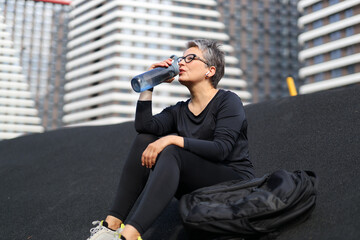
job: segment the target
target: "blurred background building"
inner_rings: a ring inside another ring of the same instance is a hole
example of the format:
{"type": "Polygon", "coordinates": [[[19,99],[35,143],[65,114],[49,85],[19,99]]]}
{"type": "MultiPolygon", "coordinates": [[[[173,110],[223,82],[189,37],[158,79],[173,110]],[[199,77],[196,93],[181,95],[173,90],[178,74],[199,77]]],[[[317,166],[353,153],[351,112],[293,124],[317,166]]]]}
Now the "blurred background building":
{"type": "MultiPolygon", "coordinates": [[[[127,1],[105,0],[0,0],[0,13],[3,17],[0,22],[0,140],[28,133],[44,131],[66,126],[116,123],[133,119],[138,95],[131,89],[130,78],[145,71],[150,64],[175,54],[181,57],[187,40],[198,38],[208,38],[220,41],[226,54],[226,74],[218,87],[232,90],[240,96],[246,104],[289,96],[285,78],[292,75],[300,94],[359,84],[360,56],[360,0],[208,0],[137,0],[127,1]]],[[[160,111],[163,107],[188,97],[186,89],[179,83],[168,85],[164,84],[156,87],[154,93],[154,113],[160,111]]]]}
{"type": "Polygon", "coordinates": [[[300,14],[297,10],[297,0],[218,0],[218,5],[217,9],[221,12],[221,20],[226,26],[226,32],[230,37],[230,45],[235,48],[235,55],[240,61],[240,67],[244,72],[243,77],[248,83],[252,98],[252,103],[284,97],[289,95],[286,78],[290,76],[295,80],[296,85],[299,85],[298,71],[301,66],[298,59],[299,45],[297,39],[300,31],[296,24],[300,14]]]}
{"type": "Polygon", "coordinates": [[[14,48],[14,44],[7,29],[7,26],[4,22],[4,17],[0,14],[0,139],[13,138],[24,133],[32,133],[41,132],[44,130],[41,124],[41,120],[38,116],[38,112],[29,89],[29,85],[27,80],[22,72],[22,68],[20,65],[20,61],[14,48]]]}
{"type": "MultiPolygon", "coordinates": [[[[66,114],[63,119],[66,125],[91,124],[107,124],[133,120],[135,111],[135,105],[139,95],[131,89],[130,81],[132,77],[145,71],[153,63],[167,58],[174,54],[181,57],[187,40],[199,38],[215,39],[223,43],[223,48],[226,53],[225,77],[220,82],[219,87],[233,90],[245,101],[250,101],[251,95],[247,90],[247,83],[241,78],[242,74],[238,59],[233,55],[234,49],[228,44],[229,36],[224,32],[225,26],[220,20],[220,14],[217,10],[216,0],[147,0],[139,1],[95,0],[91,1],[75,0],[72,3],[73,8],[70,13],[68,53],[67,58],[66,90],[65,99],[66,103],[64,107],[66,114]]],[[[187,89],[175,81],[172,85],[163,84],[155,88],[153,102],[153,113],[159,112],[164,107],[189,97],[187,89]]]]}
{"type": "Polygon", "coordinates": [[[309,93],[360,83],[360,0],[348,0],[344,1],[338,0],[326,0],[322,1],[316,0],[304,0],[299,2],[298,9],[303,15],[299,20],[299,26],[303,32],[299,37],[299,42],[303,48],[298,57],[304,65],[299,72],[299,76],[304,80],[304,84],[300,88],[300,93],[309,93]]]}
{"type": "MultiPolygon", "coordinates": [[[[34,120],[31,121],[32,124],[39,124],[45,130],[57,128],[62,126],[64,85],[66,58],[67,28],[68,24],[68,14],[70,1],[50,0],[37,1],[11,0],[0,0],[0,7],[6,26],[4,29],[8,35],[8,40],[12,42],[11,46],[13,50],[11,57],[16,58],[19,66],[17,73],[24,77],[24,81],[28,86],[28,94],[21,95],[19,91],[24,91],[25,88],[14,85],[10,87],[1,87],[3,91],[8,90],[15,91],[19,94],[12,94],[12,100],[18,102],[22,100],[31,98],[35,103],[34,108],[37,109],[37,116],[41,119],[40,123],[34,120]]],[[[2,117],[0,121],[0,130],[8,132],[9,136],[21,133],[12,128],[5,127],[10,124],[20,124],[17,120],[10,118],[9,113],[2,112],[2,117]]],[[[19,117],[28,119],[29,114],[21,111],[16,111],[15,114],[19,117]]],[[[1,103],[0,107],[4,109],[11,106],[9,102],[8,104],[1,103]]],[[[1,73],[8,71],[5,65],[1,73]]],[[[10,80],[10,78],[1,78],[2,81],[10,80]]],[[[29,107],[30,102],[22,106],[29,107]]],[[[0,56],[5,58],[3,51],[0,56]]],[[[3,61],[2,65],[9,64],[3,61]]],[[[24,129],[23,133],[29,132],[24,129]]]]}

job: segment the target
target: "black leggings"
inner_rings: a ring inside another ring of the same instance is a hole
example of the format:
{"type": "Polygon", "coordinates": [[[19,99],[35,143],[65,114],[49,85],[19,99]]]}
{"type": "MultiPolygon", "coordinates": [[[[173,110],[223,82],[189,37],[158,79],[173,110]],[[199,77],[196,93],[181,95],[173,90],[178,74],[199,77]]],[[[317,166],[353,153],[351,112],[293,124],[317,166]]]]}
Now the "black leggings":
{"type": "Polygon", "coordinates": [[[239,179],[248,179],[252,177],[249,174],[236,172],[231,168],[224,165],[208,161],[188,151],[174,145],[167,146],[159,155],[155,165],[151,170],[141,165],[141,157],[143,152],[148,145],[158,139],[156,136],[147,134],[139,134],[136,138],[133,144],[128,157],[124,165],[121,176],[114,203],[110,211],[110,215],[118,218],[133,226],[142,234],[145,232],[168,204],[174,196],[178,198],[199,188],[216,184],[225,181],[239,179]],[[138,204],[132,215],[128,216],[138,198],[139,198],[138,204]]]}

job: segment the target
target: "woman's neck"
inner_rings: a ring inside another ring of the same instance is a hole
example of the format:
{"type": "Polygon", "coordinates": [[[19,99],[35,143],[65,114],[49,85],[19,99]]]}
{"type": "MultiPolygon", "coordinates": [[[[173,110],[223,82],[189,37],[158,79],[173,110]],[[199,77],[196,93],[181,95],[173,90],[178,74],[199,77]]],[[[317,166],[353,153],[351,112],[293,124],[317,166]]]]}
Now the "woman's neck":
{"type": "Polygon", "coordinates": [[[202,112],[211,100],[216,94],[219,91],[212,86],[202,86],[201,88],[195,89],[190,89],[191,97],[189,104],[189,107],[190,111],[197,115],[202,112]]]}

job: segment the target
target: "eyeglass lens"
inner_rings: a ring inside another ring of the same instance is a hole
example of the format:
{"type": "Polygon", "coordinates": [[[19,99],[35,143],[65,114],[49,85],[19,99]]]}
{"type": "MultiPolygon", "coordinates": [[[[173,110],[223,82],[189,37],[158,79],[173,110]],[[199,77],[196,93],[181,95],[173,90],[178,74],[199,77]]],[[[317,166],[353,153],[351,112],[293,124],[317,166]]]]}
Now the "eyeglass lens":
{"type": "Polygon", "coordinates": [[[184,58],[184,60],[186,63],[190,63],[196,56],[195,54],[189,54],[189,55],[181,57],[178,58],[178,62],[181,62],[184,58]]]}

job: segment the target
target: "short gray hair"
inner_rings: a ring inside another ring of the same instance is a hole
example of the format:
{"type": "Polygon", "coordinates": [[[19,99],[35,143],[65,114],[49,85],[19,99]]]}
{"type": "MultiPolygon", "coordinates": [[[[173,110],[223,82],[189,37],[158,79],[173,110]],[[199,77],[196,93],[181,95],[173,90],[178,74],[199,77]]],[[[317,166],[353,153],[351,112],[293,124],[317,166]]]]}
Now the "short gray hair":
{"type": "Polygon", "coordinates": [[[216,88],[218,84],[218,83],[224,75],[225,61],[225,56],[224,51],[220,50],[220,46],[221,46],[217,41],[205,39],[194,39],[196,40],[192,40],[187,43],[187,48],[196,47],[200,49],[202,51],[204,59],[207,61],[210,66],[214,66],[216,68],[216,72],[213,77],[212,75],[211,81],[212,85],[216,88]]]}

